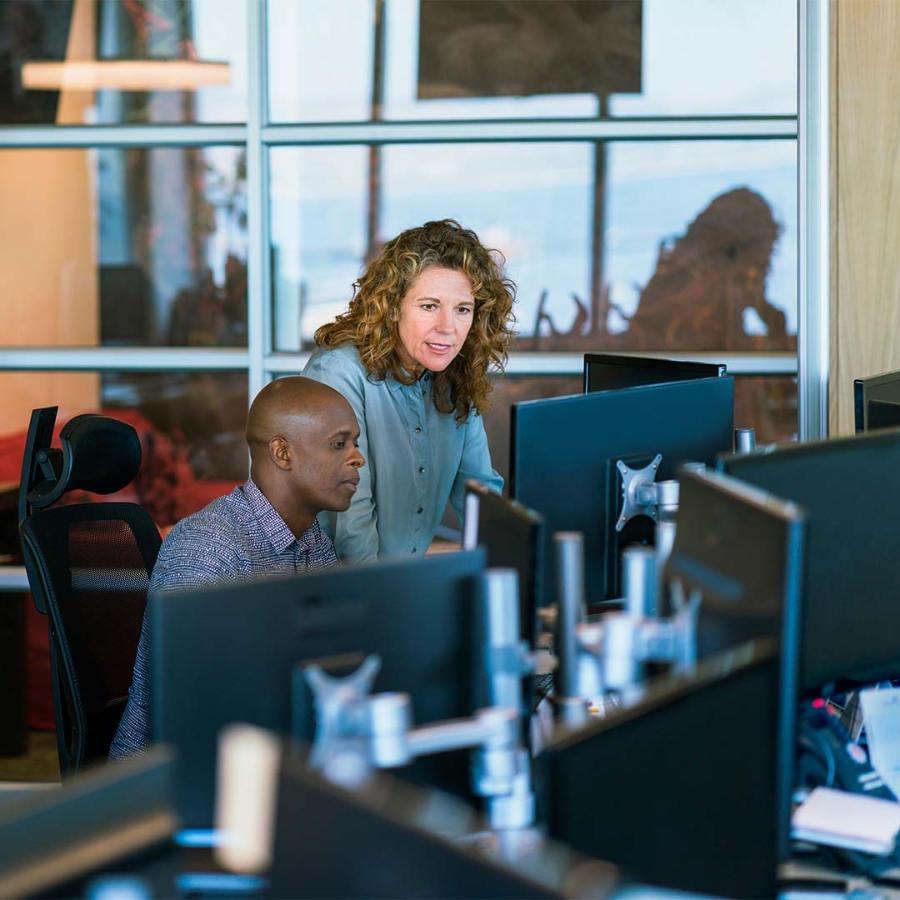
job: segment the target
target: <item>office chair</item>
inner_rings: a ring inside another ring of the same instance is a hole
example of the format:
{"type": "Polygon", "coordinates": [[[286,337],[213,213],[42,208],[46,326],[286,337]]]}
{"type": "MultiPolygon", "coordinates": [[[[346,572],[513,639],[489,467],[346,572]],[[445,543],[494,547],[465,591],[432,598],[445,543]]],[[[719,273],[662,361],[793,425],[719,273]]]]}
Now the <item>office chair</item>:
{"type": "Polygon", "coordinates": [[[87,502],[53,506],[68,492],[80,490],[109,495],[127,486],[137,474],[141,460],[140,440],[132,425],[101,415],[80,415],[70,420],[59,433],[62,449],[50,448],[57,407],[33,410],[26,443],[20,491],[19,528],[28,581],[38,611],[48,616],[51,667],[60,769],[64,779],[88,763],[106,759],[128,697],[151,573],[162,541],[151,515],[135,502],[87,502]]]}

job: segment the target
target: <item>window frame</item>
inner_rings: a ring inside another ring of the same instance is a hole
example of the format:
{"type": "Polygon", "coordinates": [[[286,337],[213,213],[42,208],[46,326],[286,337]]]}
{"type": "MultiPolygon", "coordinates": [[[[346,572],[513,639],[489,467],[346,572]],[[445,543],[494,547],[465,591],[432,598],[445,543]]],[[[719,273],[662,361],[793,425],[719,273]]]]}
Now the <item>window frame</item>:
{"type": "MultiPolygon", "coordinates": [[[[684,353],[646,353],[634,354],[723,362],[734,375],[794,375],[798,376],[799,438],[804,441],[828,436],[829,284],[829,0],[798,0],[798,114],[794,116],[748,116],[597,120],[531,120],[270,124],[267,115],[267,0],[248,0],[248,116],[246,125],[0,126],[0,150],[15,149],[242,145],[247,150],[248,342],[246,349],[186,348],[0,348],[0,371],[47,370],[63,371],[247,369],[249,397],[278,375],[299,372],[310,354],[273,352],[270,236],[269,149],[290,146],[451,142],[740,140],[796,138],[798,145],[798,352],[684,353]]],[[[583,353],[512,352],[507,371],[517,375],[581,374],[583,353]]],[[[0,591],[28,589],[22,567],[0,566],[0,591]]]]}

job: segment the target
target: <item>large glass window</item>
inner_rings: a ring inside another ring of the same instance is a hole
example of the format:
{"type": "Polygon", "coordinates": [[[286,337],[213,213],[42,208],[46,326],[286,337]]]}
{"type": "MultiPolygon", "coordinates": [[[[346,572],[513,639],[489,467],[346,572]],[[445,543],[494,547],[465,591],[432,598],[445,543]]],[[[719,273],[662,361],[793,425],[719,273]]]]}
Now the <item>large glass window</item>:
{"type": "Polygon", "coordinates": [[[697,355],[737,361],[736,422],[756,429],[761,443],[792,438],[797,432],[798,242],[798,0],[339,0],[0,0],[0,264],[5,275],[0,307],[0,439],[9,439],[0,479],[17,480],[19,463],[7,450],[22,436],[32,407],[60,405],[60,419],[95,408],[138,417],[162,454],[178,460],[174,470],[152,454],[148,471],[162,493],[144,497],[164,526],[247,476],[242,427],[250,396],[272,377],[302,369],[316,328],[345,308],[364,261],[399,231],[433,218],[455,217],[504,254],[518,289],[518,334],[507,376],[498,378],[486,424],[497,469],[508,466],[508,405],[519,400],[581,391],[581,353],[595,349],[697,355]]]}
{"type": "Polygon", "coordinates": [[[0,346],[247,346],[247,243],[245,151],[236,147],[102,147],[93,149],[0,150],[0,252],[5,288],[0,304],[10,312],[0,336],[0,346]]]}
{"type": "Polygon", "coordinates": [[[338,122],[380,120],[407,120],[745,115],[796,115],[797,7],[791,0],[758,0],[748,3],[713,0],[486,0],[347,0],[328,4],[317,0],[269,0],[269,113],[274,122],[338,122]]]}
{"type": "Polygon", "coordinates": [[[796,141],[546,142],[275,148],[271,154],[271,179],[275,350],[296,351],[309,344],[316,328],[345,308],[361,264],[386,238],[429,219],[455,217],[506,256],[509,274],[517,284],[518,349],[583,351],[601,348],[645,350],[787,350],[796,347],[797,297],[796,141]]]}
{"type": "Polygon", "coordinates": [[[130,123],[243,122],[247,117],[247,6],[241,2],[214,0],[0,0],[0,124],[37,124],[78,125],[130,123]]]}

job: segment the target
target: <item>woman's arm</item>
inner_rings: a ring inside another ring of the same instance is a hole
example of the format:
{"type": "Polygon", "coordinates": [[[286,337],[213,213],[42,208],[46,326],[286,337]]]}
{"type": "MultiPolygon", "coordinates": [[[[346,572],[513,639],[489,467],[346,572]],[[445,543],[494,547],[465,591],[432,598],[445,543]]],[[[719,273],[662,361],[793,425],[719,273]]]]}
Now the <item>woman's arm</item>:
{"type": "Polygon", "coordinates": [[[361,364],[337,350],[316,353],[305,367],[302,374],[333,387],[346,398],[355,413],[360,430],[359,448],[367,464],[359,470],[360,481],[348,511],[336,515],[330,514],[330,521],[334,522],[334,544],[337,555],[343,562],[359,562],[378,558],[379,548],[375,494],[375,478],[370,462],[365,403],[365,372],[361,364]]]}
{"type": "Polygon", "coordinates": [[[482,417],[473,412],[466,424],[462,426],[466,431],[460,467],[454,482],[450,497],[451,503],[462,524],[464,518],[465,482],[469,479],[475,479],[499,492],[503,490],[503,479],[491,464],[490,454],[482,417]]]}

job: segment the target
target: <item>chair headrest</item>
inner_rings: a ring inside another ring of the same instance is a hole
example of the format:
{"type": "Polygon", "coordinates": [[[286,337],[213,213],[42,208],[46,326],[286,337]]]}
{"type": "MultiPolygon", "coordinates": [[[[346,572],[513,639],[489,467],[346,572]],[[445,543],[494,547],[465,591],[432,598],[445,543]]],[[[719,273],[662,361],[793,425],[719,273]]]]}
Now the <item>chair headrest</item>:
{"type": "Polygon", "coordinates": [[[57,501],[63,493],[79,489],[100,494],[110,494],[122,489],[135,478],[141,463],[141,446],[138,434],[130,424],[103,415],[85,414],[72,418],[60,432],[61,451],[47,451],[58,477],[45,479],[35,485],[28,498],[34,507],[44,508],[57,501]]]}

